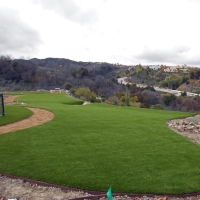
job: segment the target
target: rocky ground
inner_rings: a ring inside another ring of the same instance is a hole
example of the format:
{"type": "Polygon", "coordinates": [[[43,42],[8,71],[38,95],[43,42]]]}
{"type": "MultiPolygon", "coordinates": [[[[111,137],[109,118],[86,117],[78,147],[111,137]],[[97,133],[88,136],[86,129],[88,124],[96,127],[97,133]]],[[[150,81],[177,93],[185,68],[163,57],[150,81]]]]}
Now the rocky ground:
{"type": "Polygon", "coordinates": [[[188,117],[184,119],[178,119],[172,120],[167,122],[167,126],[178,133],[179,134],[185,137],[195,143],[199,145],[200,145],[200,115],[197,115],[193,117],[188,117]]]}
{"type": "MultiPolygon", "coordinates": [[[[57,200],[78,199],[76,200],[82,199],[103,200],[107,200],[106,196],[106,192],[102,195],[93,195],[89,193],[84,191],[72,190],[63,190],[60,188],[51,187],[47,187],[41,186],[37,184],[32,184],[23,180],[24,179],[14,179],[3,176],[0,176],[0,200],[57,200]]],[[[131,200],[129,199],[136,200],[195,200],[200,199],[199,195],[192,196],[176,197],[167,196],[143,195],[128,195],[130,194],[124,195],[115,195],[117,194],[113,195],[113,200],[131,200]]]]}
{"type": "Polygon", "coordinates": [[[88,195],[88,194],[81,191],[64,191],[58,188],[50,187],[46,187],[35,184],[30,184],[29,182],[25,182],[21,179],[14,179],[8,178],[4,176],[0,176],[0,200],[14,199],[21,200],[30,200],[28,199],[35,200],[60,200],[74,198],[83,197],[88,195]]]}

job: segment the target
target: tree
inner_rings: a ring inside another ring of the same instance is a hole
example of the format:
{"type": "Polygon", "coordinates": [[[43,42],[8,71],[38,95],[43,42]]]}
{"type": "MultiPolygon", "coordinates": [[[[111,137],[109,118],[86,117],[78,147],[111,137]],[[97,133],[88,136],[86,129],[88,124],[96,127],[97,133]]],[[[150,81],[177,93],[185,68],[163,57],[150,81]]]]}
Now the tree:
{"type": "Polygon", "coordinates": [[[79,88],[75,91],[74,95],[76,95],[74,96],[80,99],[85,101],[89,101],[94,102],[96,99],[96,94],[87,87],[83,88],[79,88]]]}
{"type": "Polygon", "coordinates": [[[182,91],[184,92],[181,92],[181,96],[183,96],[183,97],[187,96],[187,95],[186,91],[182,91]]]}
{"type": "Polygon", "coordinates": [[[109,104],[115,105],[119,105],[120,101],[116,96],[112,96],[108,98],[106,102],[109,104]]]}
{"type": "Polygon", "coordinates": [[[68,82],[64,82],[66,83],[62,86],[67,90],[70,90],[72,88],[72,84],[68,82]]]}
{"type": "Polygon", "coordinates": [[[176,96],[174,94],[170,94],[169,93],[165,94],[162,94],[162,99],[165,105],[168,106],[172,105],[172,103],[174,103],[176,99],[176,96]]]}
{"type": "Polygon", "coordinates": [[[186,111],[199,111],[200,109],[200,97],[192,97],[190,98],[189,98],[184,102],[184,106],[186,109],[186,111]]]}

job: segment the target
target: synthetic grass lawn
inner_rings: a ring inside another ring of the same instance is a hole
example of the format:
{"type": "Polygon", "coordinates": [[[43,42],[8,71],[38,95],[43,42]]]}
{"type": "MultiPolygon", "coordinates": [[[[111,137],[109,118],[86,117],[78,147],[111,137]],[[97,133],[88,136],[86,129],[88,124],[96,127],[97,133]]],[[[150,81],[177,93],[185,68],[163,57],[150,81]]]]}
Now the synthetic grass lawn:
{"type": "Polygon", "coordinates": [[[6,105],[4,106],[5,110],[5,116],[0,116],[0,126],[14,122],[29,117],[32,113],[31,111],[26,108],[18,106],[9,105],[6,105]]]}
{"type": "Polygon", "coordinates": [[[121,107],[98,104],[93,104],[84,106],[75,104],[81,104],[82,102],[68,98],[63,94],[31,94],[17,99],[19,101],[30,102],[29,106],[42,107],[46,109],[51,110],[55,113],[55,118],[49,122],[39,126],[6,134],[0,135],[0,172],[11,174],[33,179],[71,187],[100,191],[106,191],[111,185],[113,188],[113,192],[121,192],[165,194],[176,194],[200,191],[200,147],[169,129],[165,124],[167,120],[191,115],[191,113],[186,113],[166,111],[159,111],[151,109],[142,109],[126,107],[121,107]]]}

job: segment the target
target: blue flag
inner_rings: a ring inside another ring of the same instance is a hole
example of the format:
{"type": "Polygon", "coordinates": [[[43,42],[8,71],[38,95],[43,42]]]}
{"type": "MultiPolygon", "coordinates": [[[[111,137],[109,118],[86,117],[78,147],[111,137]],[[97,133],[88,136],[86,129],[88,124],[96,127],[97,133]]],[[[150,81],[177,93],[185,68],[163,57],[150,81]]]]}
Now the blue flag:
{"type": "Polygon", "coordinates": [[[111,200],[112,200],[112,187],[110,187],[106,194],[107,194],[108,199],[111,200]]]}

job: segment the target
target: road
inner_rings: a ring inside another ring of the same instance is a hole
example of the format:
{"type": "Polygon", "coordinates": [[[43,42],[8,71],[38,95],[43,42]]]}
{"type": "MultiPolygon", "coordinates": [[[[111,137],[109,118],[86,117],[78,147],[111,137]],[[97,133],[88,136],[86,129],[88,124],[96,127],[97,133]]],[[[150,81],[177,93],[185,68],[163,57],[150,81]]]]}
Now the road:
{"type": "MultiPolygon", "coordinates": [[[[170,93],[178,96],[181,95],[182,91],[175,90],[163,88],[158,87],[154,87],[155,90],[158,91],[168,93],[170,93]]],[[[126,81],[127,77],[121,77],[123,78],[118,78],[118,83],[125,85],[129,83],[126,81]]],[[[188,92],[187,91],[187,96],[196,96],[199,94],[188,92]]],[[[143,84],[136,84],[137,87],[142,87],[144,88],[148,86],[144,84],[143,84]]],[[[131,84],[130,82],[129,84],[131,84]]]]}

